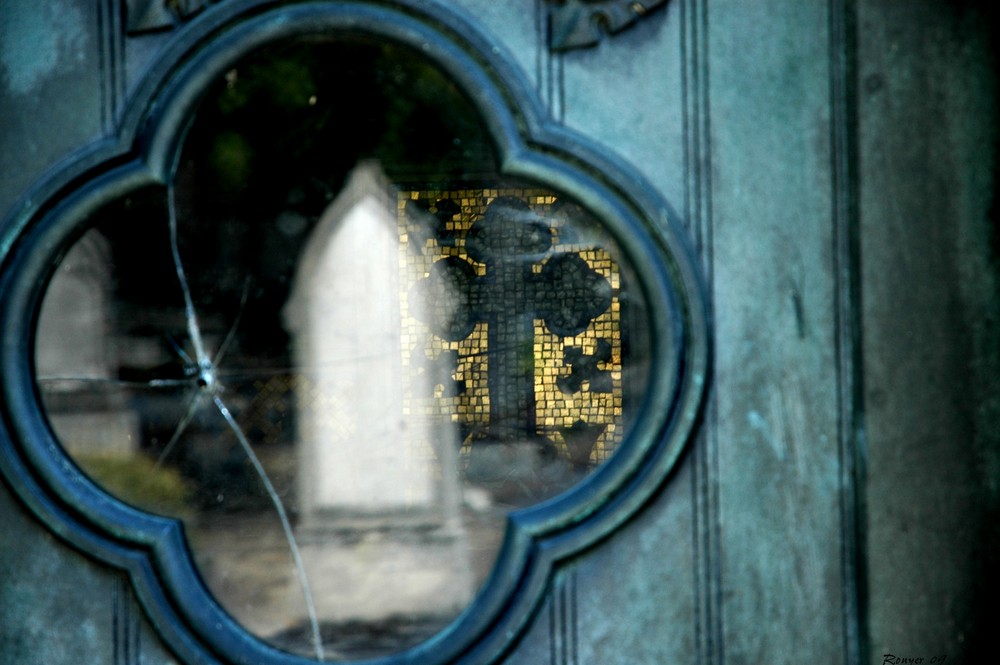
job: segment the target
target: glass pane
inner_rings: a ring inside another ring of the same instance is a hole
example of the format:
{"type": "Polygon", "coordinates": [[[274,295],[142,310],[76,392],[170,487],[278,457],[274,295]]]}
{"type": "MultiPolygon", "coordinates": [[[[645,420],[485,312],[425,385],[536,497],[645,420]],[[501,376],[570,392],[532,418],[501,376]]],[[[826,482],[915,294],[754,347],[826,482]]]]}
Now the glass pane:
{"type": "Polygon", "coordinates": [[[329,659],[358,659],[398,652],[435,634],[467,606],[494,564],[508,513],[566,491],[610,457],[622,441],[647,380],[648,326],[635,279],[615,243],[592,216],[570,198],[534,183],[514,181],[498,174],[490,141],[469,103],[443,75],[414,53],[382,45],[307,39],[273,46],[237,63],[208,91],[186,139],[176,179],[169,187],[138,190],[97,212],[62,260],[48,288],[37,330],[36,373],[48,419],[67,452],[90,477],[124,502],[183,521],[197,567],[219,603],[256,636],[289,651],[329,659]]]}

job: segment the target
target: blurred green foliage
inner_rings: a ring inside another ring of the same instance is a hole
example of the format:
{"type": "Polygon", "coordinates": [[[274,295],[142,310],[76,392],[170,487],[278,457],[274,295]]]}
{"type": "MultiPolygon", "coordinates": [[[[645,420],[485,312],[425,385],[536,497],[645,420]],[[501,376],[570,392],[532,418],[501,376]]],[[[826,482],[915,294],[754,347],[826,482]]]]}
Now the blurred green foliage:
{"type": "Polygon", "coordinates": [[[473,108],[454,84],[426,59],[399,46],[316,40],[293,41],[266,48],[237,63],[211,90],[201,108],[185,148],[188,163],[199,172],[200,202],[232,208],[276,209],[293,200],[314,215],[338,191],[347,173],[362,160],[377,160],[391,180],[437,181],[467,179],[494,171],[492,144],[473,108]]]}
{"type": "Polygon", "coordinates": [[[146,456],[103,453],[74,455],[74,459],[92,479],[116,497],[134,506],[150,512],[172,517],[186,518],[191,515],[192,509],[189,502],[193,492],[176,468],[163,466],[156,468],[154,462],[146,456]]]}

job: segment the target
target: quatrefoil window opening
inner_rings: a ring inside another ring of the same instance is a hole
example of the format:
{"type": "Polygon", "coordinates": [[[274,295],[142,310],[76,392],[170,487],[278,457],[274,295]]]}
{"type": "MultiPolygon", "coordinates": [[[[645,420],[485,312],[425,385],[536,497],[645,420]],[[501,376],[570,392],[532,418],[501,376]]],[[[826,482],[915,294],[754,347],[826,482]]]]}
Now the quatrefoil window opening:
{"type": "Polygon", "coordinates": [[[612,456],[629,426],[629,403],[645,389],[647,362],[642,297],[620,249],[596,219],[567,195],[497,174],[468,106],[432,67],[425,71],[392,49],[337,45],[325,48],[357,50],[358,71],[329,80],[313,66],[331,55],[313,42],[280,46],[229,68],[203,103],[185,145],[177,177],[168,187],[139,189],[95,212],[86,224],[93,227],[67,254],[48,291],[39,326],[35,369],[49,421],[70,456],[108,492],[149,511],[183,518],[199,571],[218,601],[251,632],[280,648],[320,659],[354,659],[396,653],[432,636],[464,609],[493,565],[508,512],[567,490],[612,456]],[[329,100],[346,88],[384,110],[378,128],[408,135],[408,123],[427,120],[419,104],[445,106],[457,119],[423,132],[415,147],[399,149],[398,139],[355,142],[351,163],[321,146],[343,136],[331,125],[364,122],[365,109],[343,111],[329,100]],[[93,353],[72,360],[64,350],[70,328],[93,353]],[[422,166],[436,180],[417,187],[410,178],[422,166]],[[417,89],[417,111],[396,98],[417,89]],[[284,127],[279,151],[268,146],[275,127],[284,127]],[[426,564],[402,571],[403,562],[417,558],[426,564]],[[250,109],[262,99],[268,104],[259,117],[250,109]]]}

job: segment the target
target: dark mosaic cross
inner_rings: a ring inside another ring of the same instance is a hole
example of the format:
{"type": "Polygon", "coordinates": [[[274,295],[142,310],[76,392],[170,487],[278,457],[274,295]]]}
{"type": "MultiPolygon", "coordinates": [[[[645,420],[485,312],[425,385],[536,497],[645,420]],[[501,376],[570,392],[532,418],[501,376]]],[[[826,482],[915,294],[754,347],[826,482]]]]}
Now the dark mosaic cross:
{"type": "Polygon", "coordinates": [[[589,382],[589,390],[593,393],[611,393],[613,389],[611,372],[606,370],[600,370],[598,366],[601,362],[606,363],[612,361],[612,346],[606,339],[598,339],[595,352],[588,355],[582,347],[566,347],[564,351],[564,364],[572,368],[570,374],[559,378],[556,383],[562,392],[569,394],[581,391],[584,381],[589,382]]]}
{"type": "Polygon", "coordinates": [[[575,252],[553,253],[553,232],[523,201],[509,196],[494,200],[464,238],[468,256],[486,266],[485,275],[479,276],[470,261],[452,255],[434,263],[427,278],[416,284],[417,293],[427,304],[424,319],[434,333],[452,342],[468,337],[478,322],[487,322],[487,344],[490,438],[501,441],[530,440],[537,437],[534,385],[534,320],[541,319],[552,333],[562,336],[578,335],[612,304],[612,289],[608,281],[575,252]]]}

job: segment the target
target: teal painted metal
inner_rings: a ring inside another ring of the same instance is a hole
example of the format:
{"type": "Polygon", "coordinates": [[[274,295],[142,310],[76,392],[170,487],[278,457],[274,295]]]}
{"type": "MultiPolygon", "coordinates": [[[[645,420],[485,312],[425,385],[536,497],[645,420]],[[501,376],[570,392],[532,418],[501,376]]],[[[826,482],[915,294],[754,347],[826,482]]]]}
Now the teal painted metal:
{"type": "Polygon", "coordinates": [[[698,422],[709,369],[709,326],[701,281],[684,234],[666,203],[626,164],[579,135],[549,120],[531,89],[507,55],[470,24],[440,4],[401,0],[285,3],[263,1],[211,6],[183,28],[139,86],[112,139],[83,155],[30,193],[18,213],[3,224],[0,284],[0,333],[4,366],[0,469],[29,509],[61,538],[100,560],[127,571],[157,631],[186,662],[283,663],[309,662],[264,644],[241,628],[218,606],[202,584],[187,553],[178,522],[137,511],[108,496],[69,463],[44,420],[32,376],[33,332],[45,283],[91,210],[144,185],[162,185],[171,181],[189,120],[207,85],[243,54],[289,36],[319,33],[390,41],[415,49],[441,68],[468,94],[493,139],[504,174],[529,179],[574,197],[605,225],[635,268],[651,314],[652,378],[635,423],[617,455],[580,486],[544,504],[512,514],[507,536],[491,579],[466,612],[436,638],[381,663],[493,663],[512,646],[538,608],[556,564],[611,534],[635,513],[668,477],[698,422]]]}

